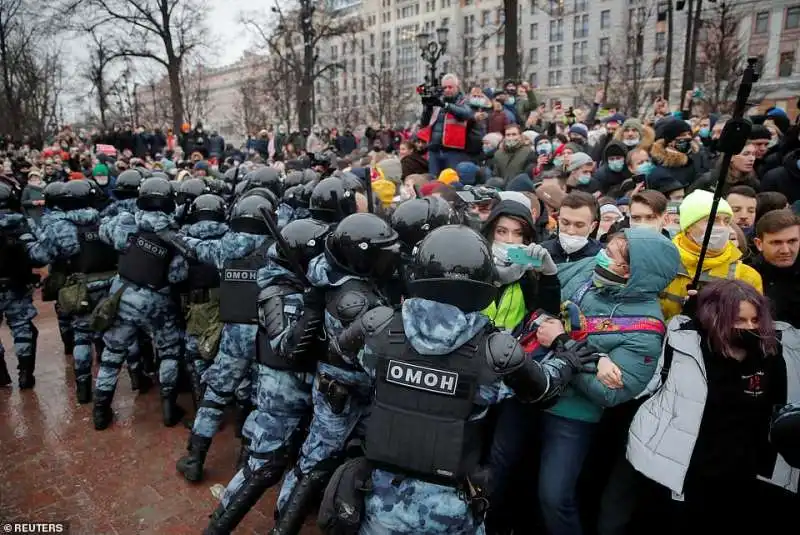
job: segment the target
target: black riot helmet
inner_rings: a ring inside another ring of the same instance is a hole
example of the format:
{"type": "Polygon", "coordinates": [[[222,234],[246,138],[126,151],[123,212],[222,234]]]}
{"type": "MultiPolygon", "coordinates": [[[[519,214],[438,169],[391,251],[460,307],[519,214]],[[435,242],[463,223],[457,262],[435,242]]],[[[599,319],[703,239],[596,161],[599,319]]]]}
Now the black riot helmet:
{"type": "Polygon", "coordinates": [[[154,171],[151,171],[149,177],[144,177],[147,178],[162,178],[167,180],[171,179],[170,178],[168,174],[162,171],[158,170],[154,171]]]}
{"type": "Polygon", "coordinates": [[[72,180],[65,183],[60,203],[64,210],[73,210],[87,208],[91,207],[96,198],[96,190],[92,183],[84,179],[72,180]]]}
{"type": "Polygon", "coordinates": [[[294,170],[289,172],[285,177],[284,182],[284,187],[287,188],[303,184],[304,182],[304,176],[303,172],[298,170],[294,170]]]}
{"type": "Polygon", "coordinates": [[[800,468],[800,403],[790,403],[780,408],[774,412],[771,423],[769,438],[771,444],[790,466],[794,468],[800,468]]]}
{"type": "Polygon", "coordinates": [[[5,182],[0,182],[0,212],[18,212],[21,207],[20,199],[13,187],[5,182]]]}
{"type": "Polygon", "coordinates": [[[447,201],[439,197],[432,196],[419,199],[412,199],[398,205],[392,215],[391,220],[392,227],[398,232],[399,238],[408,252],[431,231],[436,228],[446,225],[458,223],[456,215],[447,201]]]}
{"type": "Polygon", "coordinates": [[[304,185],[298,185],[286,189],[284,193],[283,202],[288,205],[294,208],[308,208],[309,204],[310,190],[304,185]]]}
{"type": "Polygon", "coordinates": [[[205,181],[200,178],[189,178],[180,182],[178,186],[178,190],[176,194],[176,200],[179,205],[184,205],[187,201],[191,202],[199,196],[210,192],[210,189],[205,181]]]}
{"type": "Polygon", "coordinates": [[[358,176],[351,172],[342,172],[339,177],[342,181],[346,189],[356,192],[361,193],[366,193],[366,189],[364,184],[358,176]]]}
{"type": "Polygon", "coordinates": [[[232,208],[229,220],[230,231],[261,235],[269,235],[269,229],[262,213],[262,209],[272,213],[273,206],[269,200],[263,196],[259,195],[250,195],[241,198],[235,202],[232,208]]]}
{"type": "Polygon", "coordinates": [[[397,232],[387,222],[376,215],[368,213],[351,214],[342,220],[326,239],[325,251],[326,257],[331,264],[349,273],[359,276],[380,279],[390,277],[398,266],[400,249],[397,232]]]}
{"type": "Polygon", "coordinates": [[[258,196],[262,197],[270,202],[270,204],[274,207],[279,204],[279,200],[272,191],[267,188],[261,187],[256,187],[258,188],[247,189],[240,195],[240,199],[252,196],[258,196]]]}
{"type": "Polygon", "coordinates": [[[175,209],[174,194],[172,186],[170,182],[161,178],[148,178],[143,181],[139,190],[139,196],[137,202],[137,207],[144,211],[158,211],[166,213],[173,213],[175,209]]]}
{"type": "Polygon", "coordinates": [[[225,202],[220,196],[213,194],[202,194],[194,199],[189,210],[188,222],[193,223],[201,221],[214,221],[222,223],[226,220],[227,214],[227,207],[225,202]]]}
{"type": "Polygon", "coordinates": [[[266,167],[261,167],[249,173],[246,178],[248,183],[248,189],[259,187],[267,188],[275,194],[276,198],[280,198],[283,192],[283,185],[282,185],[279,172],[274,168],[264,166],[266,167]]]}
{"type": "Polygon", "coordinates": [[[309,168],[303,169],[303,179],[304,183],[318,182],[320,178],[319,173],[309,168]]]}
{"type": "MultiPolygon", "coordinates": [[[[324,252],[326,236],[331,232],[331,227],[325,223],[311,219],[300,219],[288,223],[281,231],[281,235],[289,249],[289,253],[304,271],[307,270],[309,262],[315,257],[324,252]]],[[[275,260],[287,267],[291,267],[285,257],[285,253],[279,245],[276,249],[275,260]]]]}
{"type": "Polygon", "coordinates": [[[59,181],[57,182],[52,182],[45,187],[43,192],[45,201],[45,207],[49,209],[62,209],[61,202],[64,193],[65,183],[59,181]]]}
{"type": "Polygon", "coordinates": [[[113,191],[116,198],[120,200],[125,199],[136,198],[139,192],[139,188],[144,179],[138,171],[129,169],[122,172],[117,178],[113,191]]]}
{"type": "Polygon", "coordinates": [[[466,312],[475,312],[485,309],[497,296],[496,271],[490,245],[481,234],[463,225],[447,225],[431,231],[415,248],[412,259],[407,271],[408,277],[407,287],[410,296],[423,298],[452,305],[466,312]]]}
{"type": "Polygon", "coordinates": [[[341,179],[334,177],[330,177],[320,181],[313,189],[309,202],[309,208],[313,218],[330,223],[334,223],[343,219],[357,211],[355,192],[346,188],[341,179]]]}

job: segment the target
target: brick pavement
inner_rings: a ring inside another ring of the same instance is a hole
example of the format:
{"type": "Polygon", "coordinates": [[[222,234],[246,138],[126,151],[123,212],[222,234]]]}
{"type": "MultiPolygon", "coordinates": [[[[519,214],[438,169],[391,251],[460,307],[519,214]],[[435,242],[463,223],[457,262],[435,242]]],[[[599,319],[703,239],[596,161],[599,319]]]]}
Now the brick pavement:
{"type": "MultiPolygon", "coordinates": [[[[233,474],[239,443],[233,436],[231,425],[225,426],[213,443],[206,465],[207,478],[202,484],[190,485],[175,471],[175,462],[185,450],[188,430],[183,427],[165,428],[161,423],[158,388],[139,396],[131,391],[126,370],[122,371],[113,405],[115,420],[109,429],[99,432],[94,430],[91,419],[91,405],[79,406],[75,400],[72,360],[64,355],[51,305],[38,303],[40,313],[35,322],[40,331],[35,390],[22,392],[15,386],[0,389],[0,520],[51,521],[70,520],[71,535],[132,534],[200,534],[217,502],[209,488],[216,483],[225,485],[233,474]]],[[[271,525],[276,492],[273,488],[248,515],[235,534],[267,533],[271,525]]],[[[16,362],[8,328],[0,331],[10,372],[15,376],[16,362]]],[[[308,535],[317,533],[311,517],[302,533],[308,535]]],[[[181,395],[181,405],[191,408],[190,397],[181,395]]]]}

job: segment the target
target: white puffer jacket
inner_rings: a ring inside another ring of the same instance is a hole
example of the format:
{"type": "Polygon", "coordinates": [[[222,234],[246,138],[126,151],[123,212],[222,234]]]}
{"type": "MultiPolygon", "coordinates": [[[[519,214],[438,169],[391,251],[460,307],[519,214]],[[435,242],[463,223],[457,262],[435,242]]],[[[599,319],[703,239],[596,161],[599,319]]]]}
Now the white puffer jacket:
{"type": "MultiPolygon", "coordinates": [[[[656,393],[637,410],[630,428],[627,449],[627,458],[634,468],[649,478],[672,490],[676,495],[682,495],[684,482],[698,435],[707,397],[706,371],[700,345],[700,334],[693,330],[679,330],[680,326],[691,319],[685,316],[675,316],[670,321],[664,343],[670,345],[673,351],[672,363],[666,381],[661,385],[661,370],[664,364],[664,350],[659,361],[657,371],[644,394],[656,393]]],[[[786,323],[776,321],[776,330],[782,333],[782,349],[787,371],[787,390],[789,403],[800,402],[800,331],[786,323]]],[[[772,475],[767,481],[797,493],[800,470],[791,468],[782,457],[778,456],[772,475]]]]}

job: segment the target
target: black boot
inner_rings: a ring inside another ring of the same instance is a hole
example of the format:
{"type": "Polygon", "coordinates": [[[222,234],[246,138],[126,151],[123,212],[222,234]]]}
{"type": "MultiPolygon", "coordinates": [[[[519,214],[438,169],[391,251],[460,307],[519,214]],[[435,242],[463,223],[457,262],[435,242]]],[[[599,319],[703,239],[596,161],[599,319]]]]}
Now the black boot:
{"type": "MultiPolygon", "coordinates": [[[[212,515],[209,526],[204,530],[203,535],[227,535],[232,532],[268,489],[279,482],[285,468],[285,458],[279,459],[274,456],[256,471],[251,473],[242,486],[230,499],[227,507],[219,505],[212,515]]],[[[245,469],[245,475],[250,470],[245,469]]]]}
{"type": "Polygon", "coordinates": [[[111,408],[111,404],[113,397],[113,392],[99,390],[95,390],[94,396],[93,419],[95,430],[104,430],[109,426],[113,418],[113,412],[111,408]]]}
{"type": "Polygon", "coordinates": [[[185,411],[178,405],[176,400],[177,396],[177,392],[172,388],[162,388],[161,395],[163,424],[167,427],[172,427],[179,423],[185,414],[185,411]]]}
{"type": "Polygon", "coordinates": [[[312,504],[319,499],[320,494],[327,484],[332,473],[331,471],[317,469],[310,472],[305,476],[300,478],[293,489],[286,503],[269,535],[297,535],[302,527],[312,504]]]}
{"type": "Polygon", "coordinates": [[[141,365],[140,365],[135,368],[128,368],[128,371],[131,383],[131,391],[137,391],[141,394],[146,394],[153,385],[153,381],[144,371],[141,365]]]}
{"type": "Polygon", "coordinates": [[[249,402],[237,401],[236,408],[235,427],[235,436],[238,438],[242,438],[242,430],[245,422],[250,413],[253,409],[253,405],[249,402]]]}
{"type": "Polygon", "coordinates": [[[192,398],[194,407],[196,413],[199,408],[203,399],[205,390],[202,381],[201,375],[198,371],[196,366],[193,363],[190,368],[189,373],[191,384],[192,398]]]}
{"type": "Polygon", "coordinates": [[[4,356],[0,354],[0,387],[8,386],[12,384],[12,379],[8,371],[4,356]]]}
{"type": "Polygon", "coordinates": [[[20,389],[30,389],[35,386],[34,367],[34,363],[31,358],[31,361],[20,362],[18,365],[18,384],[20,389]]]}
{"type": "Polygon", "coordinates": [[[189,453],[178,461],[175,468],[182,474],[187,481],[194,482],[200,482],[203,478],[203,468],[206,457],[212,441],[211,439],[192,434],[189,438],[189,442],[187,448],[189,453]]]}
{"type": "Polygon", "coordinates": [[[77,399],[80,404],[86,404],[92,402],[92,377],[88,376],[80,379],[76,379],[76,389],[77,399]]]}

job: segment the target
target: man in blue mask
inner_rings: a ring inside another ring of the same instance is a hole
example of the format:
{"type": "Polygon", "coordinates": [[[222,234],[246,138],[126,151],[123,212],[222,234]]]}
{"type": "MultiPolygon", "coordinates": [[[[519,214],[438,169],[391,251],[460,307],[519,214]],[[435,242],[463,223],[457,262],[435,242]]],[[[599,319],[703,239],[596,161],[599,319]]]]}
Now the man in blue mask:
{"type": "Polygon", "coordinates": [[[582,152],[578,152],[569,156],[569,162],[567,165],[567,171],[569,174],[567,181],[567,187],[568,191],[576,190],[591,193],[599,191],[599,184],[597,180],[593,178],[595,167],[594,160],[587,154],[582,152]]]}
{"type": "Polygon", "coordinates": [[[619,197],[619,187],[625,179],[630,178],[631,174],[625,163],[627,152],[625,145],[618,141],[610,141],[606,147],[603,156],[603,163],[597,171],[594,176],[598,183],[599,189],[603,195],[608,195],[614,198],[619,197]]]}

